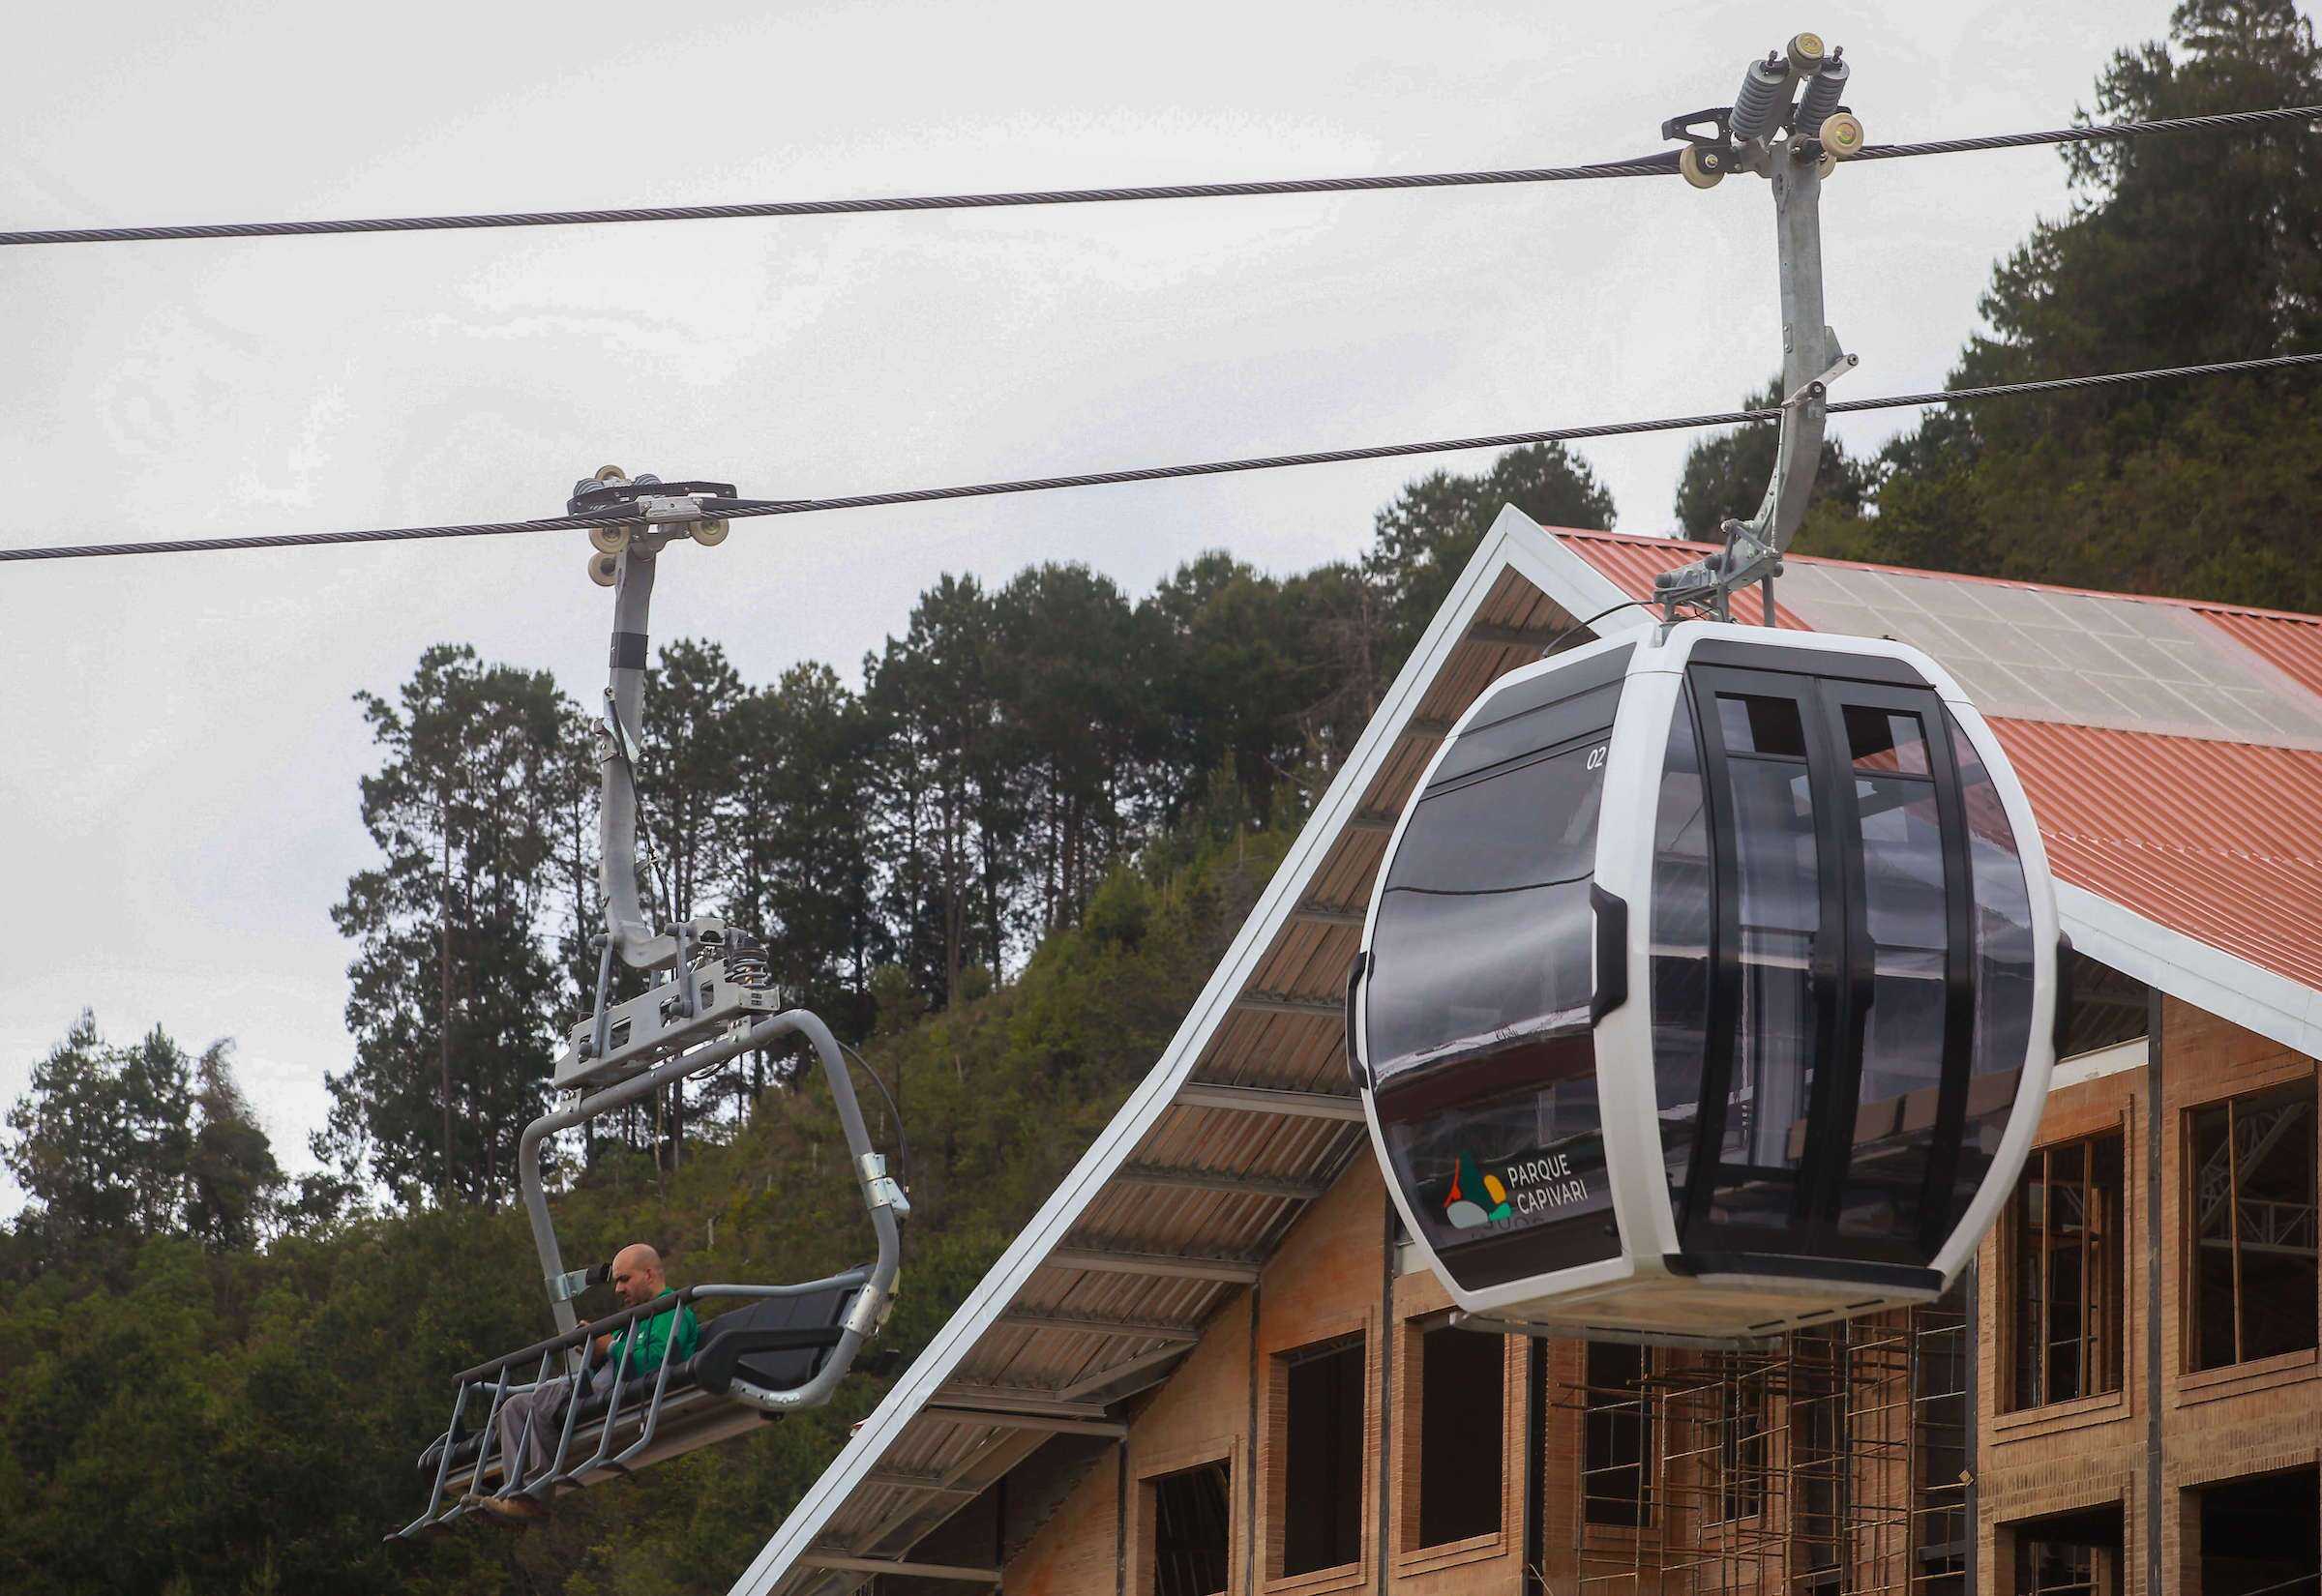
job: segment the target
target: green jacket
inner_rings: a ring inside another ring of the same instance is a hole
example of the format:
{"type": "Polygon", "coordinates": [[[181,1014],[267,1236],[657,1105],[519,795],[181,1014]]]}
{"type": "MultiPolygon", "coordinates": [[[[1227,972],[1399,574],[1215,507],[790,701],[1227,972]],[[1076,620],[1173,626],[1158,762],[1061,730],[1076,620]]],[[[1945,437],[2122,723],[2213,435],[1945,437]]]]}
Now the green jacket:
{"type": "MultiPolygon", "coordinates": [[[[610,1366],[619,1368],[626,1345],[634,1338],[637,1345],[628,1351],[628,1365],[622,1378],[657,1377],[670,1333],[671,1316],[665,1311],[634,1322],[615,1337],[610,1347],[610,1366]]],[[[699,1323],[691,1307],[681,1308],[675,1316],[676,1348],[672,1362],[682,1363],[693,1355],[699,1343],[699,1323]]],[[[665,1287],[661,1297],[674,1297],[673,1289],[665,1287]]]]}

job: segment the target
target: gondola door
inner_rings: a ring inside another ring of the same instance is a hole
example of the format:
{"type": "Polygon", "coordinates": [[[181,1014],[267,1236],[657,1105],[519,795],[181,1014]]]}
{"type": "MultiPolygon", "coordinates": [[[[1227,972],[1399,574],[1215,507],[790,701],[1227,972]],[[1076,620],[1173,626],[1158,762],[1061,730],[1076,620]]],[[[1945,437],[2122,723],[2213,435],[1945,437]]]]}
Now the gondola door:
{"type": "Polygon", "coordinates": [[[1883,682],[1704,662],[1705,646],[1686,674],[1707,818],[1710,908],[1707,1010],[1688,1155],[1671,1169],[1683,1268],[1690,1272],[1861,1273],[1863,1264],[1925,1270],[1950,1231],[1968,1078],[1973,1001],[1965,830],[1946,715],[1935,691],[1898,670],[1883,682]]]}

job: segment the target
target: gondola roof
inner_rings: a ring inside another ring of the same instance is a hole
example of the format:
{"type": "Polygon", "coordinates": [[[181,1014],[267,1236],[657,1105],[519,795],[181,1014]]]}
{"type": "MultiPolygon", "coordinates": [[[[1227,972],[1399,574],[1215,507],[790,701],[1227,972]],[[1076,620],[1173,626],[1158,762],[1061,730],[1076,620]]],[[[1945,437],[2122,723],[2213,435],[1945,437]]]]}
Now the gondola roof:
{"type": "MultiPolygon", "coordinates": [[[[944,1521],[1058,1434],[1105,1438],[1125,1433],[1119,1403],[1167,1379],[1215,1308],[1249,1285],[1304,1209],[1368,1150],[1342,1059],[1342,989],[1387,834],[1444,733],[1493,679],[1534,660],[1564,626],[1651,590],[1652,574],[1702,551],[1665,539],[1540,528],[1510,508],[1485,538],[1251,915],[1146,1079],[741,1576],[736,1593],[837,1596],[899,1561],[944,1521]]],[[[2299,1051],[2322,1054],[2322,959],[2309,940],[2322,904],[2322,618],[1932,575],[1793,556],[1779,589],[1778,625],[1890,635],[1923,649],[1958,677],[1991,718],[2039,813],[2066,928],[2082,953],[2299,1051]]],[[[1631,607],[1598,622],[1605,633],[1652,624],[1631,607]]],[[[1737,619],[1758,619],[1754,596],[1736,602],[1737,619]]]]}

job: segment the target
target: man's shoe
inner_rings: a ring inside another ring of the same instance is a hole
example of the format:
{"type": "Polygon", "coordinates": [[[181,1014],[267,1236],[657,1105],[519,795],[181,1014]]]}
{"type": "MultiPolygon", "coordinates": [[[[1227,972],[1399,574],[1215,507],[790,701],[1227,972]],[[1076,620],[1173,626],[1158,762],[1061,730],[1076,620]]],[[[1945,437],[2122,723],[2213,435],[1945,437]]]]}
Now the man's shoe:
{"type": "Polygon", "coordinates": [[[494,1496],[477,1498],[474,1504],[490,1516],[494,1522],[521,1529],[546,1520],[550,1510],[542,1503],[527,1497],[507,1498],[494,1496]]]}

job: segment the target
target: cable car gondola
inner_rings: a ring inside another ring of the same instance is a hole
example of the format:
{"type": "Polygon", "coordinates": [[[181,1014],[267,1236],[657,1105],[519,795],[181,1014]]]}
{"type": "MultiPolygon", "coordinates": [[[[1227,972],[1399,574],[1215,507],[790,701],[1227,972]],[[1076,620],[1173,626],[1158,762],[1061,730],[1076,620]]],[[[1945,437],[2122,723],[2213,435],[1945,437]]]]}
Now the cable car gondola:
{"type": "Polygon", "coordinates": [[[1938,665],[1899,643],[1688,621],[1600,641],[1503,677],[1457,722],[1388,842],[1351,990],[1352,1058],[1379,1155],[1413,1242],[1474,1318],[1603,1337],[1726,1342],[1938,1296],[1965,1265],[2021,1169],[2052,1067],[2059,941],[2052,889],[2029,804],[1992,732],[1938,665]]]}
{"type": "Polygon", "coordinates": [[[1861,123],[1837,103],[1850,73],[1816,35],[1802,33],[1748,69],[1734,105],[1665,122],[1697,189],[1745,170],[1767,177],[1776,205],[1784,398],[1772,477],[1752,519],[1724,521],[1722,548],[1655,578],[1661,625],[1549,658],[1499,680],[1472,704],[1435,757],[1387,845],[1349,990],[1349,1056],[1380,1162],[1412,1240],[1477,1327],[1648,1341],[1732,1343],[1938,1296],[1967,1263],[2021,1169],[2052,1072],[2063,954],[2044,852],[2025,796],[1991,730],[1934,661],[1894,641],[1774,631],[1771,587],[1820,468],[1828,385],[1857,364],[1825,322],[1818,222],[1821,183],[1864,143],[1861,123]],[[1762,583],[1764,628],[1731,625],[1731,595],[1762,583]]]}

